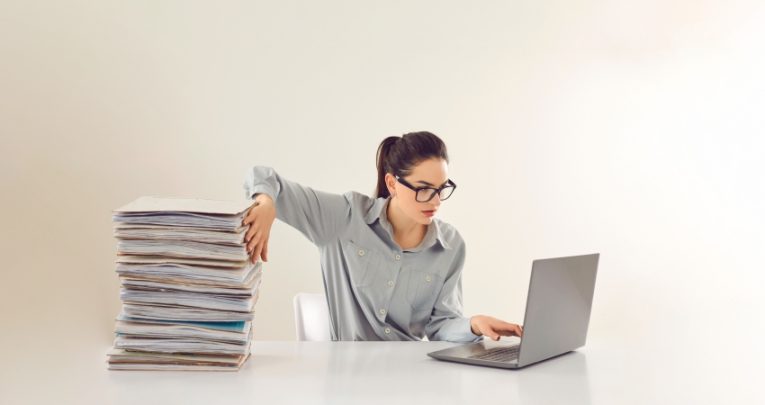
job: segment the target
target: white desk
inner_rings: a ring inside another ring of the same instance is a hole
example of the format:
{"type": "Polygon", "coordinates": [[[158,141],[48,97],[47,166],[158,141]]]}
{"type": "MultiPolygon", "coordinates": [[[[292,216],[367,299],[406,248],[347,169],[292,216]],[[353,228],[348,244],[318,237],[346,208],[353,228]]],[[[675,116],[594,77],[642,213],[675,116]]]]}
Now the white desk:
{"type": "Polygon", "coordinates": [[[30,403],[125,404],[286,404],[484,404],[511,403],[534,404],[644,404],[757,403],[752,383],[762,377],[748,374],[745,369],[733,376],[729,369],[712,366],[707,362],[689,361],[689,353],[672,350],[674,357],[660,351],[654,357],[640,350],[629,351],[594,344],[564,356],[519,370],[504,370],[437,361],[426,356],[427,352],[454,345],[446,342],[271,342],[255,341],[253,345],[253,355],[240,372],[163,372],[107,371],[104,354],[108,347],[83,346],[83,351],[67,351],[58,358],[48,358],[49,363],[17,364],[11,369],[3,368],[0,404],[30,403]]]}

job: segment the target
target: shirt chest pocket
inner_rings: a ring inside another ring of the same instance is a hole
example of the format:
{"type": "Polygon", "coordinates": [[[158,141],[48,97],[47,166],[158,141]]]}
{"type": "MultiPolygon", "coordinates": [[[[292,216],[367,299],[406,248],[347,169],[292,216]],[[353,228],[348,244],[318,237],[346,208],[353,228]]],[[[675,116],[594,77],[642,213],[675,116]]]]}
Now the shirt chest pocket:
{"type": "Polygon", "coordinates": [[[433,308],[436,299],[443,285],[443,280],[441,276],[435,273],[417,270],[410,270],[407,275],[407,299],[413,310],[417,312],[428,310],[428,312],[433,308]]]}
{"type": "Polygon", "coordinates": [[[347,262],[347,266],[350,279],[353,284],[358,287],[364,287],[368,286],[372,283],[375,276],[375,270],[379,265],[379,256],[377,252],[369,249],[355,242],[349,240],[344,242],[344,255],[347,262]]]}

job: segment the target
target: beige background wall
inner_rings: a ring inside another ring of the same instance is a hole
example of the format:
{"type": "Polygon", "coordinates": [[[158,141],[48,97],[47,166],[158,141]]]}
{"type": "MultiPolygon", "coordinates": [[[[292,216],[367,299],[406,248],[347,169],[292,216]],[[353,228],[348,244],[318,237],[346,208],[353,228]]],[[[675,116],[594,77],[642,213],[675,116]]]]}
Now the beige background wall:
{"type": "MultiPolygon", "coordinates": [[[[465,310],[521,322],[532,259],[598,251],[602,257],[589,338],[631,341],[670,339],[700,346],[725,336],[737,353],[751,353],[761,327],[763,272],[763,111],[765,107],[765,10],[762,2],[631,1],[459,2],[275,2],[105,1],[30,2],[13,0],[0,2],[0,95],[2,270],[0,276],[1,351],[30,354],[43,344],[83,341],[108,347],[120,305],[111,228],[111,210],[143,194],[228,199],[243,198],[244,171],[253,164],[271,165],[287,178],[330,192],[373,191],[375,148],[385,136],[426,129],[446,140],[452,159],[450,173],[460,189],[443,207],[441,218],[455,225],[467,239],[468,257],[464,272],[465,310]]],[[[317,250],[296,231],[280,223],[273,229],[271,251],[256,317],[256,340],[294,339],[291,298],[298,291],[321,291],[317,250]]]]}

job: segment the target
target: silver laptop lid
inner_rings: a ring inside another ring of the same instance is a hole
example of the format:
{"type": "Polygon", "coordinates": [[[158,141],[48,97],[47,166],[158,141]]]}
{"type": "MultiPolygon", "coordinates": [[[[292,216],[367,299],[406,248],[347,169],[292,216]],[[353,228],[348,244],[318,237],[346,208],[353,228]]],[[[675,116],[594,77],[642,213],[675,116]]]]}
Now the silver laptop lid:
{"type": "Polygon", "coordinates": [[[524,321],[524,332],[519,357],[519,366],[533,363],[571,351],[585,344],[591,310],[594,288],[599,258],[599,254],[536,260],[533,263],[524,321]]]}

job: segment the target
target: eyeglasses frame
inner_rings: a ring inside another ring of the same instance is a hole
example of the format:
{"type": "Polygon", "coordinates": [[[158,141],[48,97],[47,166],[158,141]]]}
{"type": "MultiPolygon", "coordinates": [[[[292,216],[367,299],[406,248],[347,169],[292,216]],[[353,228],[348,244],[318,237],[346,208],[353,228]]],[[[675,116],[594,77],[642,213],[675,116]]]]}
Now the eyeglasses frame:
{"type": "Polygon", "coordinates": [[[441,191],[447,188],[453,188],[452,192],[445,198],[440,201],[444,201],[451,197],[458,186],[451,179],[447,179],[447,182],[442,186],[438,188],[430,187],[416,187],[398,175],[394,175],[395,179],[403,185],[411,190],[415,191],[415,200],[418,202],[423,202],[423,203],[431,201],[436,195],[440,195],[441,191]],[[421,190],[431,190],[435,191],[430,198],[424,201],[417,200],[417,196],[421,190]]]}

